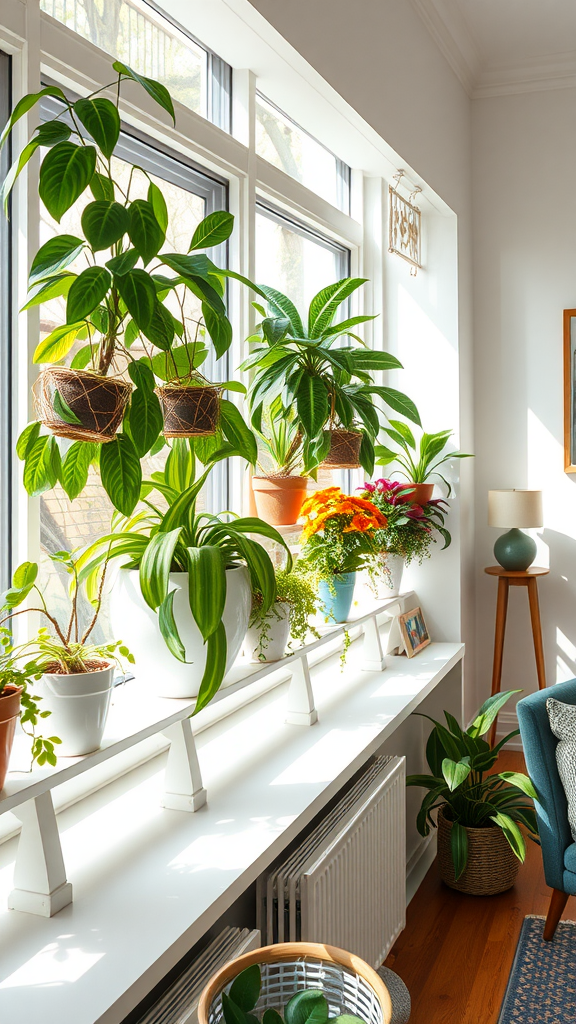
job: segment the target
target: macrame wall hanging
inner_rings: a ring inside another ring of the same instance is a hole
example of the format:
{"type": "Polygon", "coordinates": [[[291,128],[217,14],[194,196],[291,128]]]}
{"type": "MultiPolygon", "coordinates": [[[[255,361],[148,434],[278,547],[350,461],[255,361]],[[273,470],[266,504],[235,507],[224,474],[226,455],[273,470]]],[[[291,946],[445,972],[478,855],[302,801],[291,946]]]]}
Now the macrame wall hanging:
{"type": "Polygon", "coordinates": [[[423,189],[419,186],[412,186],[406,177],[406,185],[401,184],[405,174],[404,170],[400,170],[393,176],[397,187],[389,186],[389,252],[399,256],[410,264],[410,275],[416,276],[418,269],[422,269],[421,256],[421,211],[413,202],[415,198],[423,189]],[[403,197],[398,190],[401,187],[410,190],[408,198],[403,197]]]}

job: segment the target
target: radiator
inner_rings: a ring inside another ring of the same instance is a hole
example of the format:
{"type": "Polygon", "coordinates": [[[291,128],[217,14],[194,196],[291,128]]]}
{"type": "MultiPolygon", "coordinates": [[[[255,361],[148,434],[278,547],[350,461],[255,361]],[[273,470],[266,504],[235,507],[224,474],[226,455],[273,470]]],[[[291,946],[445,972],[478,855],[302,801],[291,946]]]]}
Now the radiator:
{"type": "Polygon", "coordinates": [[[184,971],[170,987],[139,1020],[137,1024],[197,1024],[197,1007],[202,990],[213,975],[224,964],[246,952],[261,947],[261,937],[259,931],[232,927],[226,927],[184,971]]]}
{"type": "Polygon", "coordinates": [[[257,888],[257,924],[262,933],[263,944],[288,941],[307,941],[331,944],[359,955],[376,969],[380,966],[405,925],[406,895],[405,758],[381,757],[373,760],[362,775],[289,857],[259,878],[257,888]]]}

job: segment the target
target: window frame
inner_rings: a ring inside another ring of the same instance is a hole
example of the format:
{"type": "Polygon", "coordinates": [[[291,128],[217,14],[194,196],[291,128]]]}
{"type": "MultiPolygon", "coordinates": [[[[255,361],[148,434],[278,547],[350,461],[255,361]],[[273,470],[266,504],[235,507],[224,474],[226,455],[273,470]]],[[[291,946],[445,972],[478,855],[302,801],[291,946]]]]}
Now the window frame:
{"type": "MultiPolygon", "coordinates": [[[[12,568],[13,531],[13,402],[12,379],[13,357],[12,255],[12,221],[0,213],[0,497],[0,590],[4,590],[9,584],[12,568]]],[[[7,121],[12,105],[12,59],[10,54],[0,51],[0,126],[7,121]]],[[[9,140],[0,154],[0,178],[4,177],[11,164],[11,145],[9,140]]]]}

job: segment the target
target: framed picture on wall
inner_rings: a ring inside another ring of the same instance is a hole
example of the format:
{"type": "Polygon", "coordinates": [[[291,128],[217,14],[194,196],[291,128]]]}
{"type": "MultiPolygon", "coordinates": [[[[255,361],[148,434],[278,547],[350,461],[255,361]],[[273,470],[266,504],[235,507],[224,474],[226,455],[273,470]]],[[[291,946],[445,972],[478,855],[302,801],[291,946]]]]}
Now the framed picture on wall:
{"type": "Polygon", "coordinates": [[[563,315],[564,376],[564,447],[565,473],[576,473],[576,309],[566,309],[563,315]]]}
{"type": "Polygon", "coordinates": [[[410,659],[431,642],[430,638],[421,608],[417,607],[399,616],[398,620],[406,654],[410,659]]]}

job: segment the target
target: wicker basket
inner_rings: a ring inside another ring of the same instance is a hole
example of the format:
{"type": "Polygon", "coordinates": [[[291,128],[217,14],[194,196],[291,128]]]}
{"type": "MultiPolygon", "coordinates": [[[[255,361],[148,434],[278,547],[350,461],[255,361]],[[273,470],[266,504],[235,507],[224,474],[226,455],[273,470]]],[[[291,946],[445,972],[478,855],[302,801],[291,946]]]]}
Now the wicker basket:
{"type": "Polygon", "coordinates": [[[262,980],[261,992],[254,1013],[260,1020],[264,1009],[273,1008],[282,1013],[286,1004],[295,993],[310,987],[322,990],[328,1002],[331,1017],[343,1014],[357,1015],[368,1024],[389,1024],[392,1014],[390,995],[382,980],[369,965],[356,956],[331,946],[305,942],[299,943],[282,943],[257,949],[228,963],[213,976],[201,995],[198,1007],[198,1024],[222,1024],[223,1016],[221,996],[241,971],[254,964],[260,964],[262,980]]]}
{"type": "Polygon", "coordinates": [[[221,388],[207,386],[185,386],[167,385],[156,388],[156,393],[160,401],[164,420],[163,435],[168,438],[204,437],[213,435],[218,429],[220,414],[221,388]]]}
{"type": "Polygon", "coordinates": [[[33,387],[36,412],[42,423],[57,436],[75,440],[102,443],[112,440],[120,424],[132,390],[130,383],[120,379],[65,367],[49,367],[41,372],[33,387]],[[78,424],[66,422],[54,409],[55,392],[57,392],[78,420],[78,424]]]}
{"type": "Polygon", "coordinates": [[[360,451],[362,436],[361,432],[339,429],[330,430],[330,448],[322,466],[332,469],[354,469],[360,467],[360,451]]]}
{"type": "Polygon", "coordinates": [[[468,839],[468,862],[465,870],[457,881],[455,876],[450,847],[452,824],[445,816],[443,806],[438,813],[438,859],[442,880],[452,888],[469,894],[482,896],[493,895],[506,891],[514,885],[520,866],[520,862],[513,852],[501,829],[496,825],[483,828],[466,828],[468,839]]]}

